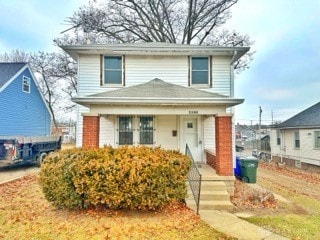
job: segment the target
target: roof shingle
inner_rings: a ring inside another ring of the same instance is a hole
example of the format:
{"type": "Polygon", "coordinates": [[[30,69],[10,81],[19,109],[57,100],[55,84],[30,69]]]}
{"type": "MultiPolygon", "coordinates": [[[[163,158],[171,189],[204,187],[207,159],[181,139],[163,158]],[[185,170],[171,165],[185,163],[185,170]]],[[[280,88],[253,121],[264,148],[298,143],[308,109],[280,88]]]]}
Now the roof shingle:
{"type": "Polygon", "coordinates": [[[282,129],[285,128],[301,128],[316,127],[320,127],[320,102],[318,102],[318,103],[308,108],[289,119],[276,126],[276,128],[282,129]]]}
{"type": "Polygon", "coordinates": [[[0,63],[0,88],[12,78],[18,71],[24,67],[27,63],[21,63],[23,62],[17,63],[10,63],[4,62],[6,63],[0,63]]]}
{"type": "Polygon", "coordinates": [[[121,98],[123,97],[130,98],[173,98],[227,98],[227,96],[222,95],[215,93],[207,92],[197,89],[180,86],[175,84],[169,83],[157,78],[156,78],[146,83],[133,86],[111,91],[109,91],[97,94],[91,95],[91,97],[100,97],[121,98]]]}

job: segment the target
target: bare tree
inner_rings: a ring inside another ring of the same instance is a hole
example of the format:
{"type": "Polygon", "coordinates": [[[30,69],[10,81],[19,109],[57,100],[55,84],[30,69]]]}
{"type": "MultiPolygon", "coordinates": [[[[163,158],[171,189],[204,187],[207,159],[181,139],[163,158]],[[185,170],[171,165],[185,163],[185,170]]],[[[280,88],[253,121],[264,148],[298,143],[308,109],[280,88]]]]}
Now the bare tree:
{"type": "Polygon", "coordinates": [[[19,49],[14,49],[16,50],[13,50],[9,53],[5,53],[2,55],[0,55],[0,61],[7,62],[29,62],[30,60],[30,54],[24,51],[19,49]]]}
{"type": "Polygon", "coordinates": [[[40,88],[45,97],[45,99],[53,117],[53,123],[57,128],[57,122],[55,113],[54,108],[59,98],[59,94],[57,90],[58,86],[58,82],[55,76],[55,72],[54,68],[57,63],[55,54],[53,53],[38,52],[38,53],[31,54],[31,60],[30,62],[32,66],[33,71],[37,73],[39,82],[40,88]]]}
{"type": "MultiPolygon", "coordinates": [[[[60,44],[70,44],[79,43],[83,44],[92,43],[111,43],[116,42],[120,43],[149,42],[162,42],[186,44],[195,44],[204,45],[213,44],[219,46],[249,46],[253,43],[248,36],[232,31],[221,30],[222,26],[230,17],[230,8],[239,0],[103,0],[99,1],[95,0],[87,5],[82,7],[66,20],[70,27],[65,32],[72,29],[76,35],[65,35],[59,39],[55,39],[56,43],[60,44]]],[[[243,69],[247,67],[253,53],[249,53],[246,60],[235,64],[236,69],[243,69]]]]}

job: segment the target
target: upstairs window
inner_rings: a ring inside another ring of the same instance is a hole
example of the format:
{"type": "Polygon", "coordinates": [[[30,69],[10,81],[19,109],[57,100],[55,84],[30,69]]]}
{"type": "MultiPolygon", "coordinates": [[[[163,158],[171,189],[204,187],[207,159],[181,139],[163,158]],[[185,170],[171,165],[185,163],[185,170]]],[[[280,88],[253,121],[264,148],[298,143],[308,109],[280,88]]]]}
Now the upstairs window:
{"type": "Polygon", "coordinates": [[[191,85],[208,85],[209,83],[209,58],[207,57],[192,57],[191,60],[191,85]]]}
{"type": "Polygon", "coordinates": [[[320,149],[320,131],[314,131],[314,144],[315,142],[314,146],[316,149],[320,149]]]}
{"type": "Polygon", "coordinates": [[[122,85],[122,57],[120,56],[104,56],[104,69],[103,67],[104,74],[103,72],[104,78],[104,84],[121,85],[122,85]]]}
{"type": "Polygon", "coordinates": [[[23,76],[22,81],[22,88],[23,92],[30,93],[30,89],[31,79],[29,77],[23,76]]]}
{"type": "Polygon", "coordinates": [[[140,117],[140,129],[139,127],[140,133],[140,144],[153,144],[153,133],[154,129],[153,124],[153,117],[149,116],[144,116],[146,117],[140,117]]]}
{"type": "Polygon", "coordinates": [[[294,144],[295,148],[300,148],[300,139],[299,132],[297,131],[295,132],[294,133],[294,144]]]}

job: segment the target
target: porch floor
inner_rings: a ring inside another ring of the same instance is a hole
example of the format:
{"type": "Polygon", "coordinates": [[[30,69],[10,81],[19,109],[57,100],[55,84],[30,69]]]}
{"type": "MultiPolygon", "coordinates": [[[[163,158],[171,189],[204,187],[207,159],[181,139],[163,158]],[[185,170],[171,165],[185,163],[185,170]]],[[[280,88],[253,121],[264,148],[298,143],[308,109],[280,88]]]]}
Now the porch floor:
{"type": "Polygon", "coordinates": [[[221,176],[216,173],[215,169],[214,169],[208,165],[203,163],[197,163],[197,166],[199,171],[202,176],[202,181],[234,181],[235,179],[235,177],[233,176],[221,176]]]}

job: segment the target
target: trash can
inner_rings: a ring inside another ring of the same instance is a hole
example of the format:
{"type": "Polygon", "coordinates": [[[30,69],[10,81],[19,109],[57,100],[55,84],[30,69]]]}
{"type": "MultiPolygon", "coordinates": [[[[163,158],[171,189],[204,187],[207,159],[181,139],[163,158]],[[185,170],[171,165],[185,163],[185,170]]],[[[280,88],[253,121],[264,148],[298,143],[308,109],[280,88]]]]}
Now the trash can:
{"type": "Polygon", "coordinates": [[[239,178],[240,180],[242,177],[241,172],[240,157],[237,156],[236,159],[236,167],[234,169],[234,173],[235,177],[239,178]]]}
{"type": "Polygon", "coordinates": [[[256,179],[258,163],[258,159],[254,157],[242,157],[241,159],[240,157],[241,175],[241,179],[246,182],[249,183],[256,183],[256,179]]]}

